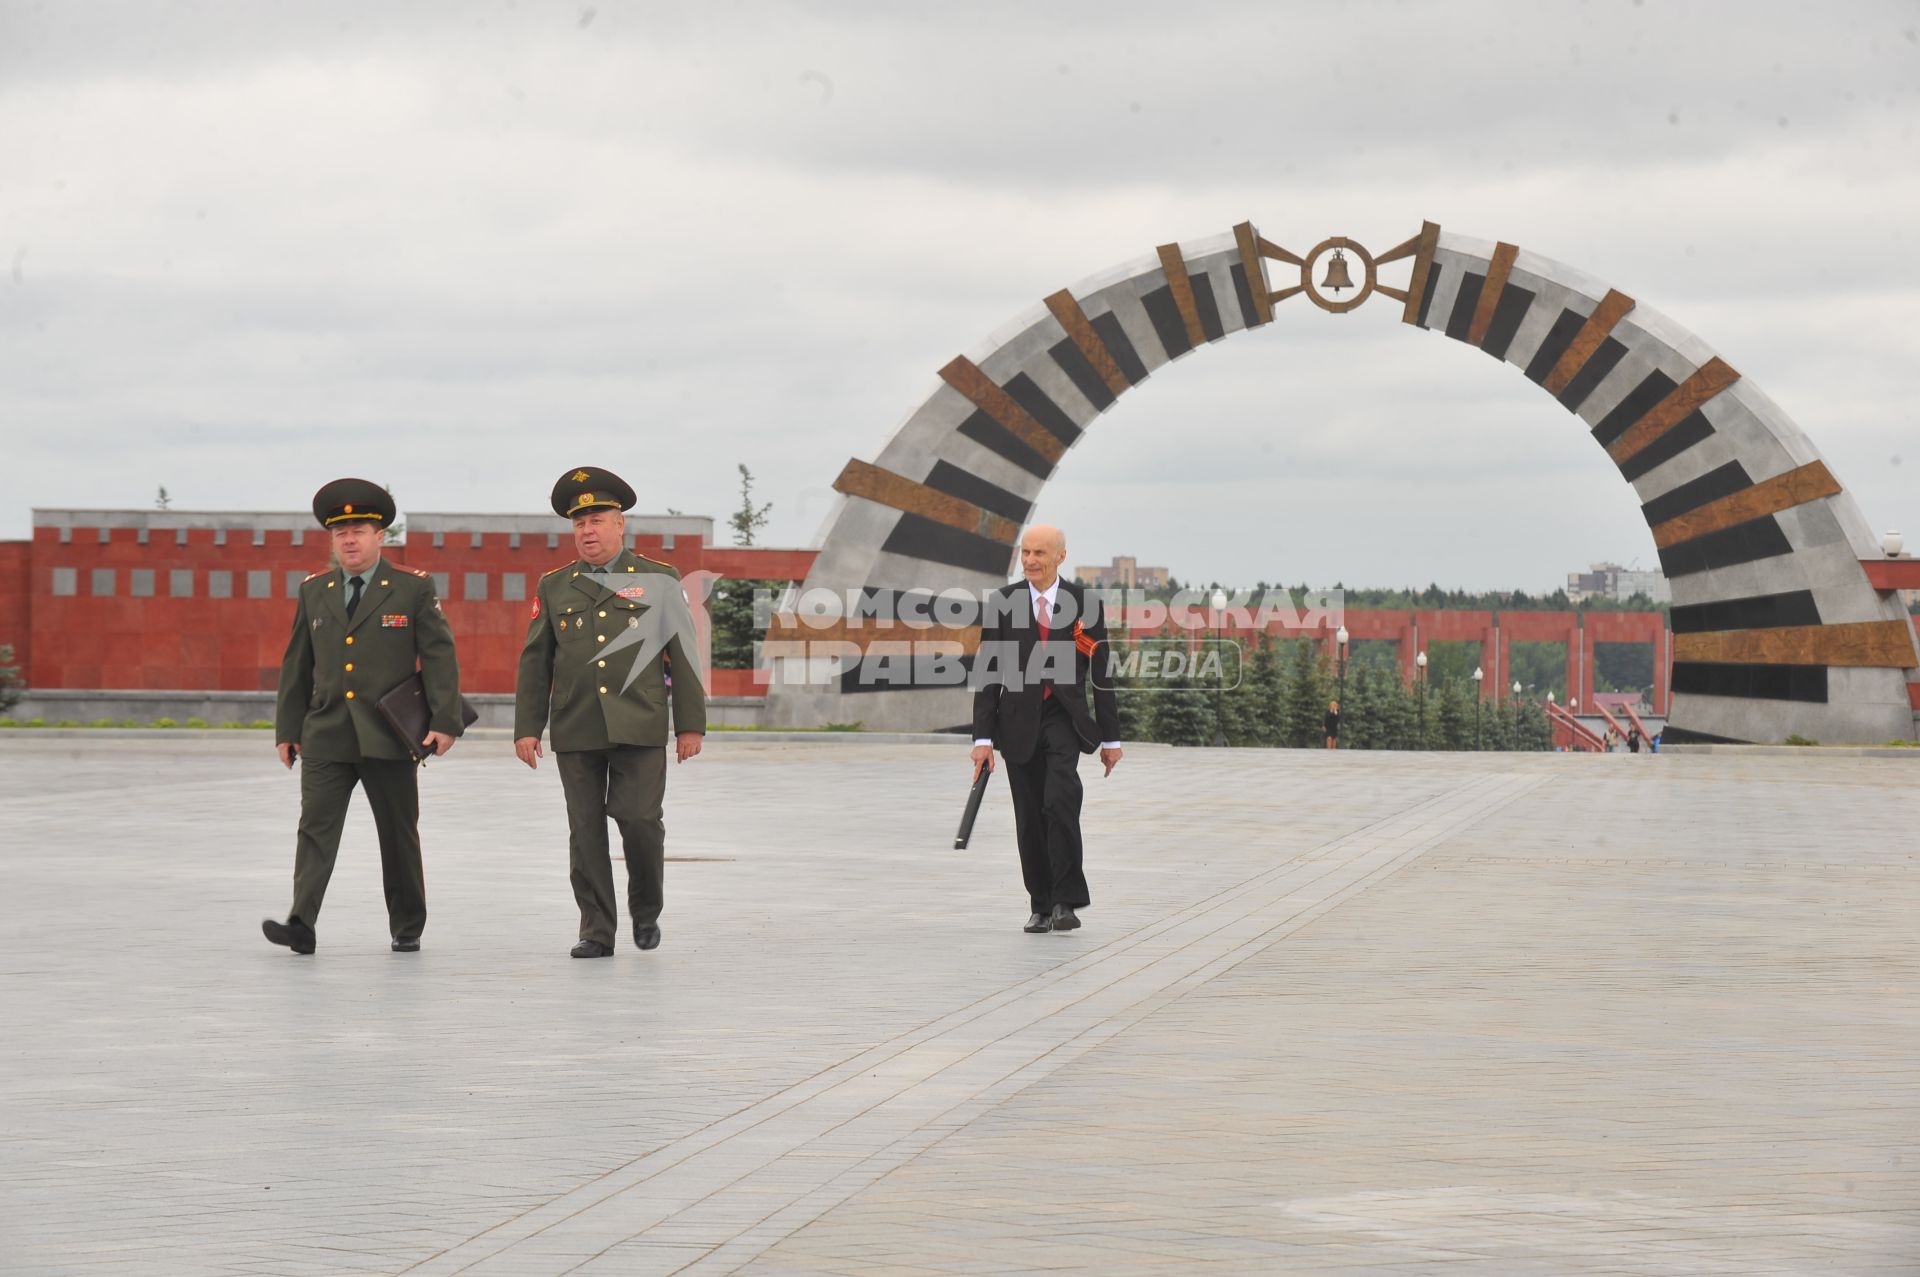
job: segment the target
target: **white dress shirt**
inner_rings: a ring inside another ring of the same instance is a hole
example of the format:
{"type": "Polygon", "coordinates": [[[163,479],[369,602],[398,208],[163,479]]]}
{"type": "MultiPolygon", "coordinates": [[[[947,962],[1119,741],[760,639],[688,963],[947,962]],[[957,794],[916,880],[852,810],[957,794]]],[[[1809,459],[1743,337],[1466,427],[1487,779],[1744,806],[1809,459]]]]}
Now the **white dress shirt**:
{"type": "MultiPolygon", "coordinates": [[[[1060,579],[1057,575],[1052,585],[1044,591],[1035,588],[1028,582],[1031,612],[1037,621],[1041,615],[1041,609],[1043,602],[1046,609],[1045,615],[1050,622],[1056,611],[1055,606],[1060,585],[1060,579]]],[[[1121,743],[1116,741],[1103,741],[1099,747],[1103,749],[1122,749],[1121,743]]],[[[992,740],[981,738],[974,741],[975,746],[992,745],[992,740]]]]}

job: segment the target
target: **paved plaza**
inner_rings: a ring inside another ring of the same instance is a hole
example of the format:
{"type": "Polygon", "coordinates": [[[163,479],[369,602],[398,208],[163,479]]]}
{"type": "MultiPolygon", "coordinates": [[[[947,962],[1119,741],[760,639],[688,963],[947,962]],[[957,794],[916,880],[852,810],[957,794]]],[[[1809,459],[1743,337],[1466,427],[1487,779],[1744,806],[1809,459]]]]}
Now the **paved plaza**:
{"type": "Polygon", "coordinates": [[[54,738],[0,737],[0,1270],[36,1274],[1175,1273],[1920,1273],[1920,760],[1776,754],[1515,756],[1134,749],[1111,780],[1087,767],[1090,909],[1079,933],[1027,936],[1006,793],[997,782],[969,852],[950,849],[966,778],[963,746],[713,737],[707,754],[670,774],[664,947],[575,962],[561,795],[551,763],[529,774],[501,741],[469,740],[422,776],[430,917],[421,954],[388,953],[371,821],[358,798],[311,959],[267,946],[257,922],[286,909],[298,786],[256,733],[195,740],[54,738]]]}

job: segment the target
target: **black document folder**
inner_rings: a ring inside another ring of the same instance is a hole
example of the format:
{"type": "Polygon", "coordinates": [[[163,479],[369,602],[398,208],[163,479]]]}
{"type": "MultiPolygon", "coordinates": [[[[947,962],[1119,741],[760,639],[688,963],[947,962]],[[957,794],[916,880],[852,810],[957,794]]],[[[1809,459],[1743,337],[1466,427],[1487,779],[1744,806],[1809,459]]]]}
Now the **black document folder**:
{"type": "MultiPolygon", "coordinates": [[[[430,730],[431,714],[426,698],[422,676],[417,671],[376,701],[377,709],[414,762],[423,763],[430,756],[422,742],[430,730]]],[[[463,695],[460,704],[463,727],[472,725],[478,719],[478,713],[463,695]]]]}
{"type": "Polygon", "coordinates": [[[966,849],[989,780],[993,769],[990,765],[982,768],[971,788],[954,842],[954,849],[966,849]]]}

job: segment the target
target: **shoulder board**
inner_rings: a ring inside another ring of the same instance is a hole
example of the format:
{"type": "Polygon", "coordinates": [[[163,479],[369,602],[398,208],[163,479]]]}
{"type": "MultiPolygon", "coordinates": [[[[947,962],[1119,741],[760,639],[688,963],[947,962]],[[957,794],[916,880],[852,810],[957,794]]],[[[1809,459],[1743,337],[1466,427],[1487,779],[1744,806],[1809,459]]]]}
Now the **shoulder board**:
{"type": "Polygon", "coordinates": [[[400,571],[406,572],[418,578],[426,579],[429,577],[429,573],[423,570],[413,568],[403,565],[396,565],[400,571]]]}
{"type": "Polygon", "coordinates": [[[573,567],[573,560],[542,574],[542,581],[546,578],[568,570],[573,567]]]}
{"type": "Polygon", "coordinates": [[[678,569],[671,564],[633,550],[634,557],[644,562],[656,565],[678,576],[678,569]]]}
{"type": "Polygon", "coordinates": [[[304,578],[302,584],[329,575],[332,569],[323,569],[310,574],[304,578]]]}

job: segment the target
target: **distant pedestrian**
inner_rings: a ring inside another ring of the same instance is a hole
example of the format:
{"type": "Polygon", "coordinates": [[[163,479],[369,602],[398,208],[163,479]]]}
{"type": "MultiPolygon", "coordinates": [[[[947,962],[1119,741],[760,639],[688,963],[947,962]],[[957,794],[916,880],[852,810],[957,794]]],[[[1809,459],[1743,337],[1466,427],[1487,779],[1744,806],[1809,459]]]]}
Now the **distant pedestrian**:
{"type": "Polygon", "coordinates": [[[1338,700],[1331,700],[1324,717],[1323,732],[1325,739],[1325,749],[1336,750],[1340,723],[1340,708],[1338,700]]]}
{"type": "Polygon", "coordinates": [[[1629,752],[1636,754],[1640,753],[1641,745],[1641,738],[1637,729],[1630,729],[1627,743],[1629,752]]]}

